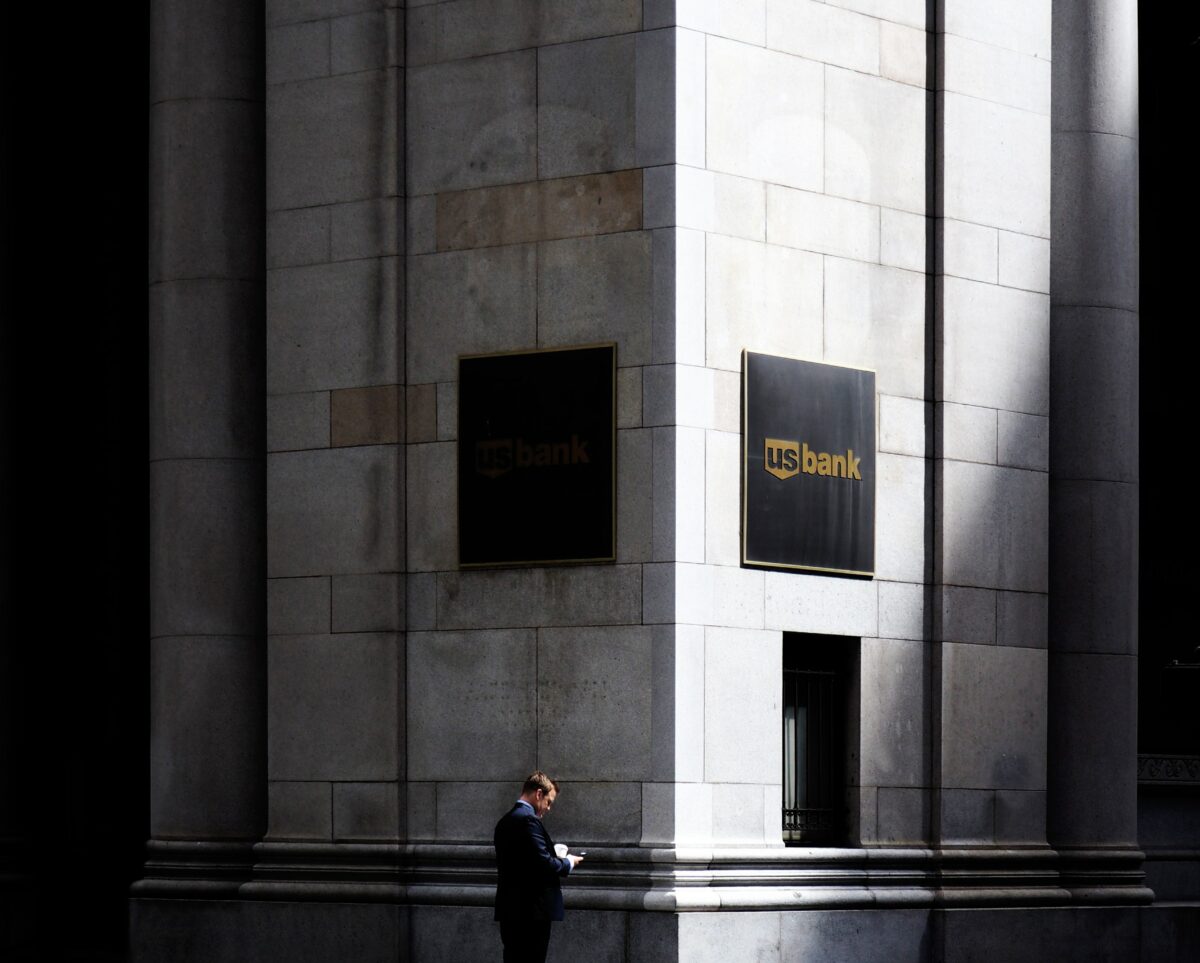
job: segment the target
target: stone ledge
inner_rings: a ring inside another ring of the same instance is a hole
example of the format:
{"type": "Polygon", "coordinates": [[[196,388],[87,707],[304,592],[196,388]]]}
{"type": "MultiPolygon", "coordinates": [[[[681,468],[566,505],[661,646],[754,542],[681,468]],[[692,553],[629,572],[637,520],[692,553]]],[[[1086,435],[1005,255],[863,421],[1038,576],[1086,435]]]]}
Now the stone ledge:
{"type": "MultiPolygon", "coordinates": [[[[566,905],[579,909],[679,912],[787,908],[937,907],[1144,904],[1154,900],[1141,868],[1143,853],[1131,850],[1093,850],[1059,853],[1048,848],[978,849],[666,849],[592,848],[586,864],[565,889],[566,905]]],[[[491,906],[495,883],[493,850],[487,845],[258,843],[254,847],[152,842],[146,878],[133,886],[134,895],[179,898],[225,894],[251,899],[409,903],[407,904],[491,906]]]]}

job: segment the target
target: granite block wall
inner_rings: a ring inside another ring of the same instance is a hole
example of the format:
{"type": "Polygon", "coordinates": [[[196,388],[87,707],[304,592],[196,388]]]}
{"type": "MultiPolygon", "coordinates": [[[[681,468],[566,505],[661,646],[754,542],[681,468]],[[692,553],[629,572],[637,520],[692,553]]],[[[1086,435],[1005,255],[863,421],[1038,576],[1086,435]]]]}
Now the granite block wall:
{"type": "Polygon", "coordinates": [[[947,3],[938,35],[938,183],[935,326],[941,343],[935,375],[938,510],[934,514],[934,637],[943,641],[934,654],[935,692],[934,739],[940,746],[931,832],[946,845],[1037,844],[1045,839],[1047,662],[1045,621],[1048,572],[1050,151],[1050,3],[1028,2],[998,12],[965,3],[947,3]]]}
{"type": "MultiPolygon", "coordinates": [[[[371,897],[414,899],[401,913],[357,907],[338,918],[380,924],[365,954],[429,958],[495,944],[481,848],[529,768],[543,767],[565,783],[551,823],[559,839],[609,850],[612,888],[579,884],[560,950],[610,959],[972,959],[1016,932],[1014,958],[1129,949],[1138,939],[1136,909],[1114,913],[1095,928],[1067,911],[929,909],[959,881],[923,876],[924,889],[858,885],[854,874],[890,858],[935,875],[946,858],[986,875],[1018,849],[1037,866],[1055,829],[1047,788],[1097,796],[1114,757],[1131,762],[1135,594],[1122,582],[1131,542],[1137,446],[1101,463],[1104,437],[1134,433],[1136,277],[1126,247],[1080,258],[1087,233],[1136,237],[1136,203],[1121,195],[1136,155],[1136,121],[1107,86],[1094,99],[1062,78],[1103,60],[1118,88],[1132,76],[1115,0],[1052,51],[1051,12],[1070,30],[1069,4],[814,0],[436,0],[269,0],[265,8],[265,133],[247,128],[237,56],[223,72],[189,60],[156,74],[153,189],[172,199],[152,226],[152,567],[154,831],[163,837],[263,839],[249,894],[338,900],[364,881],[304,876],[287,854],[371,854],[371,897]],[[459,356],[602,343],[617,344],[617,558],[612,565],[459,570],[456,490],[459,356]],[[869,580],[742,568],[740,560],[742,350],[871,368],[878,377],[876,571],[869,580]],[[782,853],[781,669],[786,632],[841,637],[853,670],[847,851],[782,853]],[[454,887],[419,876],[441,859],[465,868],[454,887]],[[254,261],[264,229],[237,216],[265,204],[265,259],[254,261]],[[217,171],[225,192],[188,193],[205,171],[217,171]],[[714,885],[689,887],[669,875],[684,864],[714,885]],[[742,913],[629,912],[638,907],[740,909],[742,913]],[[828,910],[879,898],[905,909],[828,910]],[[242,182],[261,147],[265,183],[242,182]],[[226,359],[260,360],[258,383],[226,359]],[[773,872],[826,874],[780,885],[773,872]],[[1060,121],[1051,137],[1051,69],[1060,121]],[[822,911],[782,911],[812,897],[822,911]],[[250,322],[265,306],[265,338],[250,322]]],[[[218,942],[237,932],[303,934],[320,915],[265,901],[205,905],[218,942]]],[[[1130,842],[1130,785],[1122,784],[1054,843],[1130,842]]],[[[144,958],[164,952],[150,945],[177,908],[145,899],[144,958]]],[[[210,22],[182,31],[215,45],[210,22]]]]}
{"type": "MultiPolygon", "coordinates": [[[[924,3],[823,3],[482,5],[460,0],[401,9],[366,1],[339,5],[272,3],[268,12],[267,210],[268,576],[273,800],[335,800],[338,784],[382,783],[361,798],[394,799],[426,838],[469,838],[436,808],[442,798],[472,826],[499,784],[533,763],[634,801],[643,818],[623,841],[674,838],[677,821],[692,842],[779,844],[767,813],[779,797],[777,664],[782,631],[818,632],[860,640],[860,683],[901,664],[917,690],[891,694],[899,702],[930,699],[897,736],[886,713],[861,710],[856,841],[870,843],[883,824],[910,838],[936,830],[942,788],[947,808],[977,797],[990,822],[954,839],[992,842],[996,812],[1044,790],[1044,733],[1017,728],[1012,745],[954,707],[987,702],[997,649],[1010,650],[1012,695],[1034,717],[1044,709],[1048,402],[1049,24],[1045,3],[1013,19],[949,5],[943,23],[927,24],[924,3]],[[618,565],[602,569],[458,572],[454,492],[458,355],[614,340],[618,350],[618,565]],[[740,365],[742,348],[874,368],[879,385],[878,572],[871,583],[747,570],[739,566],[740,365]],[[364,654],[367,718],[310,717],[277,704],[322,648],[340,645],[364,654]],[[600,741],[570,737],[597,691],[639,659],[655,671],[629,674],[609,740],[658,747],[656,764],[615,766],[600,741]],[[461,685],[452,697],[462,757],[431,735],[437,686],[480,671],[481,690],[461,685]],[[729,727],[713,678],[742,658],[744,697],[762,710],[729,727]],[[553,671],[566,628],[632,662],[574,661],[569,683],[553,671]],[[721,823],[721,797],[748,789],[764,803],[761,833],[721,823]],[[347,765],[298,780],[282,760],[326,742],[347,765]],[[398,748],[395,766],[357,771],[361,739],[398,748]],[[471,745],[503,725],[509,754],[472,763],[471,745]],[[699,768],[665,748],[686,733],[701,743],[699,768]],[[930,725],[947,745],[938,762],[921,748],[930,725]],[[696,797],[721,825],[681,808],[696,797]],[[983,755],[963,770],[956,743],[983,755]],[[932,635],[945,648],[918,653],[914,644],[932,635]],[[927,59],[930,30],[938,52],[936,77],[927,59]],[[670,809],[646,815],[647,798],[670,809]]],[[[270,825],[288,838],[282,808],[270,825]]]]}
{"type": "Polygon", "coordinates": [[[280,0],[267,4],[266,258],[267,524],[268,643],[266,664],[269,841],[395,840],[404,832],[405,546],[406,426],[402,170],[404,13],[398,5],[371,0],[330,3],[280,0]]]}
{"type": "MultiPolygon", "coordinates": [[[[861,721],[863,745],[901,755],[895,788],[926,787],[922,682],[925,560],[927,375],[926,211],[927,111],[924,4],[862,5],[758,2],[733,5],[688,3],[646,5],[646,27],[674,25],[677,73],[676,156],[645,171],[647,227],[674,233],[674,350],[642,385],[646,415],[675,436],[675,564],[650,571],[646,609],[704,633],[704,767],[695,786],[676,785],[678,807],[697,795],[704,801],[687,815],[692,840],[719,846],[778,846],[781,842],[780,683],[783,631],[845,635],[847,647],[863,643],[863,673],[871,674],[916,655],[915,692],[895,692],[896,699],[913,698],[905,731],[895,742],[873,706],[861,721]],[[880,437],[888,440],[879,467],[878,578],[868,582],[740,568],[740,378],[742,349],[875,368],[880,392],[880,437]],[[728,815],[734,800],[754,800],[755,812],[742,822],[728,815]],[[699,291],[702,304],[684,300],[683,291],[699,291]]],[[[879,771],[854,774],[870,804],[864,842],[876,838],[879,771]]],[[[900,834],[918,839],[924,826],[900,834]]]]}
{"type": "Polygon", "coordinates": [[[659,324],[674,322],[661,282],[670,280],[672,238],[646,229],[644,168],[673,149],[673,48],[667,31],[643,32],[641,3],[484,4],[454,1],[413,7],[407,12],[406,171],[407,236],[404,375],[410,432],[406,444],[407,523],[403,562],[408,574],[406,729],[409,839],[446,841],[484,841],[528,771],[538,765],[565,782],[554,831],[570,841],[635,845],[646,835],[644,796],[671,758],[651,745],[670,745],[661,712],[675,697],[661,651],[671,643],[646,619],[643,565],[673,552],[674,439],[643,416],[665,388],[644,389],[659,324]],[[459,571],[456,519],[457,368],[459,355],[598,343],[616,342],[618,373],[618,554],[615,566],[459,571]]]}

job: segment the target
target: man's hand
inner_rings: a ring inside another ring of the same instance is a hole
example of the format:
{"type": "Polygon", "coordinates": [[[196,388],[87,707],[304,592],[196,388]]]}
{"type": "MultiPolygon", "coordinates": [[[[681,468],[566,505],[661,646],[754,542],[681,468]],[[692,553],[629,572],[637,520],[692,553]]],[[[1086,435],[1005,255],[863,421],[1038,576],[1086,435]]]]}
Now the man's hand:
{"type": "Polygon", "coordinates": [[[580,855],[568,854],[566,858],[570,861],[572,870],[582,861],[584,857],[580,855]]]}

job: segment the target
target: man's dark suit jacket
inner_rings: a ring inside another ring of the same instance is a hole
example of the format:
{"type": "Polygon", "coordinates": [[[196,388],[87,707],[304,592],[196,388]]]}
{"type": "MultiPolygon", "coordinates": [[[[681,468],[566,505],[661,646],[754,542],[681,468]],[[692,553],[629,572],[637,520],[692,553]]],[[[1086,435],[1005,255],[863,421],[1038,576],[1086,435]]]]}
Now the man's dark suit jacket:
{"type": "Polygon", "coordinates": [[[531,807],[518,803],[496,824],[494,842],[498,867],[498,882],[495,906],[495,919],[501,921],[562,921],[564,914],[560,878],[569,874],[571,867],[569,860],[556,858],[553,849],[554,843],[531,807]]]}

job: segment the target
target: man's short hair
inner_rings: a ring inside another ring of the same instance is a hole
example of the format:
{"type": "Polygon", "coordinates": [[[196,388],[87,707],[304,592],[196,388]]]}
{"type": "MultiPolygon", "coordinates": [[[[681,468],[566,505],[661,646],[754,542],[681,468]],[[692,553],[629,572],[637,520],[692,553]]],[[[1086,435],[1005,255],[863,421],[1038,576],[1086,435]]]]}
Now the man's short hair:
{"type": "Polygon", "coordinates": [[[543,771],[537,770],[529,775],[523,784],[522,795],[533,793],[540,789],[549,794],[552,790],[557,792],[558,788],[558,784],[543,771]]]}

